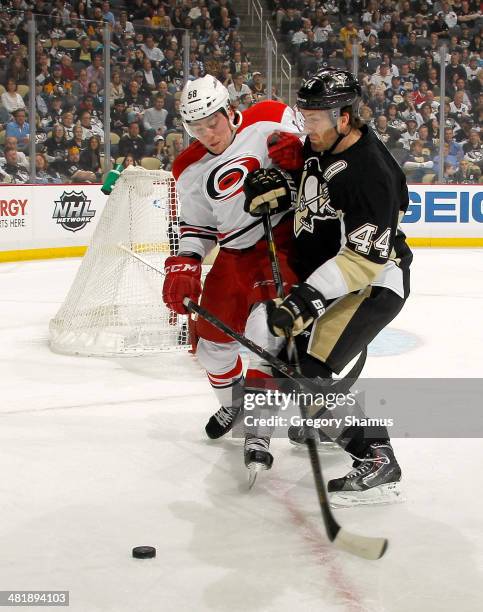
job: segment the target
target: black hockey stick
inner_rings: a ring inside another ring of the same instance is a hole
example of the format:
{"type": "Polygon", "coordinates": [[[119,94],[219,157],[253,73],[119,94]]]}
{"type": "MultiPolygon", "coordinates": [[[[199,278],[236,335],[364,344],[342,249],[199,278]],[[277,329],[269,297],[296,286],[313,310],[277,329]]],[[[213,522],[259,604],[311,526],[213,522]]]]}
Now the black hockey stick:
{"type": "MultiPolygon", "coordinates": [[[[387,549],[388,541],[384,538],[362,536],[348,532],[339,525],[333,516],[325,490],[314,438],[309,438],[308,445],[315,482],[321,484],[317,489],[319,503],[328,538],[336,547],[357,556],[371,560],[380,559],[387,549]]],[[[283,374],[296,382],[301,389],[305,389],[317,393],[321,393],[321,388],[303,376],[292,367],[275,357],[241,334],[233,330],[216,317],[197,304],[186,298],[183,302],[188,311],[199,315],[223,332],[259,356],[283,374]]],[[[116,245],[131,256],[158,273],[164,272],[124,245],[120,243],[116,245]]],[[[307,420],[309,412],[302,402],[300,406],[302,418],[307,420]]],[[[331,390],[335,390],[337,382],[331,386],[331,390]]]]}
{"type": "MultiPolygon", "coordinates": [[[[269,256],[271,264],[273,278],[278,298],[285,299],[285,294],[281,272],[273,233],[273,229],[270,216],[270,212],[265,212],[262,216],[263,223],[268,249],[269,256]]],[[[287,347],[288,353],[295,366],[296,370],[300,372],[300,365],[298,353],[293,334],[286,330],[285,335],[287,343],[287,347]]]]}
{"type": "MultiPolygon", "coordinates": [[[[388,541],[384,538],[362,536],[348,532],[339,525],[333,516],[327,496],[320,465],[315,438],[310,436],[307,441],[317,494],[323,520],[328,538],[337,548],[366,559],[375,560],[383,556],[388,546],[388,541]]],[[[226,334],[265,360],[282,373],[296,382],[301,389],[310,389],[310,391],[320,393],[320,388],[305,378],[292,367],[275,357],[241,334],[233,330],[213,315],[197,304],[185,297],[184,304],[189,311],[197,314],[226,334]]],[[[306,420],[310,416],[308,411],[301,401],[300,408],[302,419],[306,420]]]]}

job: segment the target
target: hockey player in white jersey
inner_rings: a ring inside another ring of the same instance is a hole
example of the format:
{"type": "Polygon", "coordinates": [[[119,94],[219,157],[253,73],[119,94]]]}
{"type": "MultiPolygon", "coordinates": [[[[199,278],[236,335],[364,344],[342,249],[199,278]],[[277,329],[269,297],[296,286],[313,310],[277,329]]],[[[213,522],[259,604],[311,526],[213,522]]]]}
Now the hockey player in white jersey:
{"type": "MultiPolygon", "coordinates": [[[[235,330],[244,333],[269,350],[275,350],[279,341],[266,332],[264,302],[276,296],[268,252],[261,218],[255,219],[244,210],[245,195],[243,190],[244,180],[248,173],[260,168],[270,168],[273,164],[267,149],[267,137],[276,130],[297,135],[298,129],[293,112],[288,106],[276,101],[261,102],[240,113],[231,108],[227,89],[214,77],[206,76],[187,83],[181,94],[181,113],[186,131],[196,139],[174,162],[173,171],[181,204],[180,241],[178,253],[166,259],[163,298],[168,307],[178,313],[185,313],[184,297],[197,302],[201,293],[201,305],[235,330]],[[220,251],[201,289],[201,262],[218,243],[220,251]]],[[[221,406],[206,424],[206,433],[212,439],[221,437],[232,428],[241,410],[244,390],[251,380],[267,376],[262,364],[251,363],[244,379],[238,344],[203,319],[199,319],[195,327],[199,340],[196,353],[200,364],[204,367],[221,406]]],[[[278,248],[281,271],[288,291],[297,278],[290,266],[292,214],[286,211],[271,217],[278,248]]],[[[250,469],[256,463],[270,469],[272,460],[269,450],[269,431],[246,431],[245,448],[245,463],[250,469]]],[[[289,199],[295,198],[295,187],[291,182],[290,174],[280,177],[289,199]]]]}

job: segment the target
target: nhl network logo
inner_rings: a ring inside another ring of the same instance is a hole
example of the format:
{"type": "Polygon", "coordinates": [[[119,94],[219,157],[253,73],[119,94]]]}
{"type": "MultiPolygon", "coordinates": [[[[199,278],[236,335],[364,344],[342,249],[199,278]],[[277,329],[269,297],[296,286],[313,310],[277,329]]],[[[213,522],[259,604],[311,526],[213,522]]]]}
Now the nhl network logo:
{"type": "Polygon", "coordinates": [[[52,218],[66,230],[74,232],[81,230],[95,217],[95,211],[89,210],[91,202],[82,191],[80,192],[72,191],[70,192],[64,192],[60,197],[60,199],[55,201],[55,207],[52,218]]]}

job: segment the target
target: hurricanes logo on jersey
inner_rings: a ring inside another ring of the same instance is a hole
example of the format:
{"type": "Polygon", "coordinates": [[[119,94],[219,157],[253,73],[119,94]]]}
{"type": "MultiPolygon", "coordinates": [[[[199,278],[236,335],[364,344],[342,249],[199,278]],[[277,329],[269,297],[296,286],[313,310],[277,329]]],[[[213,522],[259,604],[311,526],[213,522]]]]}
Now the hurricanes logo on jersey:
{"type": "MultiPolygon", "coordinates": [[[[336,172],[331,172],[332,166],[329,166],[322,176],[318,158],[310,158],[306,163],[299,192],[298,206],[295,214],[294,225],[294,232],[297,237],[303,231],[314,233],[314,220],[337,219],[339,214],[330,206],[330,199],[327,182],[336,172]]],[[[343,166],[337,172],[345,168],[347,164],[343,166]]]]}
{"type": "Polygon", "coordinates": [[[253,171],[261,167],[261,163],[259,159],[251,154],[244,156],[235,156],[215,167],[210,173],[206,182],[206,194],[210,199],[222,202],[226,201],[236,196],[243,191],[244,180],[248,173],[253,171]]]}

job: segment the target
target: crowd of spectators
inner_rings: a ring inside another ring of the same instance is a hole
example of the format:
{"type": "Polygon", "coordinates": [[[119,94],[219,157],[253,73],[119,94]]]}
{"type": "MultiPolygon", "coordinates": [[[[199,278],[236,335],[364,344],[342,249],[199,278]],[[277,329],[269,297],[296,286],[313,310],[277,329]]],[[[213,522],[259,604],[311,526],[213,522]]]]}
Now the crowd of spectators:
{"type": "Polygon", "coordinates": [[[183,149],[183,131],[179,107],[179,97],[184,79],[183,60],[183,35],[186,29],[190,31],[189,79],[211,73],[229,87],[233,104],[243,109],[266,95],[260,73],[251,72],[250,59],[239,34],[239,19],[228,0],[127,0],[122,1],[48,0],[8,0],[0,5],[0,182],[29,183],[29,140],[30,136],[29,95],[35,95],[36,160],[36,183],[100,181],[103,170],[103,144],[106,133],[110,140],[113,159],[130,155],[139,164],[146,157],[158,159],[160,168],[170,170],[174,157],[183,149]],[[29,92],[28,39],[28,21],[33,13],[35,17],[35,92],[29,92]],[[111,36],[111,81],[106,84],[103,60],[104,29],[107,22],[111,36]],[[104,125],[104,96],[110,104],[110,125],[104,125]]]}
{"type": "MultiPolygon", "coordinates": [[[[109,1],[61,0],[9,0],[0,6],[0,182],[28,182],[30,122],[28,111],[30,94],[35,96],[36,182],[92,182],[101,180],[103,169],[103,141],[108,134],[113,158],[129,156],[137,163],[148,157],[157,159],[161,168],[170,170],[174,157],[183,149],[183,130],[178,104],[183,78],[183,32],[190,31],[189,79],[211,73],[228,87],[232,104],[242,110],[266,97],[265,78],[259,71],[254,71],[238,30],[240,21],[229,0],[114,0],[109,1]],[[35,68],[35,92],[29,92],[28,51],[28,22],[32,13],[36,21],[35,68]],[[103,60],[104,27],[107,23],[111,33],[111,79],[106,84],[103,60]],[[109,97],[110,125],[104,125],[104,96],[109,97]]],[[[483,25],[479,3],[474,0],[267,0],[276,24],[278,38],[287,44],[300,78],[326,65],[353,69],[355,64],[363,87],[363,104],[359,112],[402,165],[411,183],[436,181],[440,158],[440,109],[444,109],[444,182],[481,183],[483,153],[480,132],[483,120],[483,56],[481,48],[483,25]],[[441,47],[445,45],[445,100],[441,100],[441,47]]]]}
{"type": "Polygon", "coordinates": [[[483,21],[479,2],[475,0],[327,0],[269,0],[279,36],[288,46],[299,76],[305,76],[324,66],[340,67],[352,71],[355,65],[363,88],[363,105],[359,111],[403,167],[410,182],[432,182],[437,180],[440,157],[440,109],[444,109],[444,140],[443,150],[444,183],[482,183],[483,157],[481,131],[483,123],[483,55],[482,51],[483,21]],[[445,99],[441,100],[441,46],[445,46],[445,99]]]}

